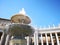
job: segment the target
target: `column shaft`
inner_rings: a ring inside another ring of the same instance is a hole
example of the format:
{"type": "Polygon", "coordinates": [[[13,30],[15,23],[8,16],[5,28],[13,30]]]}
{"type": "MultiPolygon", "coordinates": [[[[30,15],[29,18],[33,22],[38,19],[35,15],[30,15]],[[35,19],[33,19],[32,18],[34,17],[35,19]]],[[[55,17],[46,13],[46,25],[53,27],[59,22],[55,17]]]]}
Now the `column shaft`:
{"type": "Polygon", "coordinates": [[[41,33],[41,44],[43,45],[43,38],[41,33]]]}
{"type": "Polygon", "coordinates": [[[6,38],[6,40],[5,45],[9,45],[9,43],[10,35],[8,34],[6,38]]]}
{"type": "Polygon", "coordinates": [[[31,44],[30,43],[30,40],[28,39],[30,39],[28,35],[27,40],[27,45],[31,44]]]}
{"type": "Polygon", "coordinates": [[[59,42],[59,41],[57,33],[55,33],[57,42],[57,45],[60,45],[59,42]]]}
{"type": "Polygon", "coordinates": [[[38,45],[38,33],[39,32],[35,31],[34,36],[34,45],[38,45]]]}
{"type": "Polygon", "coordinates": [[[51,34],[50,32],[51,40],[52,45],[54,45],[52,34],[52,32],[51,34]]]}
{"type": "Polygon", "coordinates": [[[36,31],[36,35],[37,45],[39,45],[38,42],[38,31],[36,31]]]}
{"type": "Polygon", "coordinates": [[[6,37],[6,33],[5,35],[4,31],[1,37],[0,45],[5,45],[6,37]]]}
{"type": "Polygon", "coordinates": [[[0,45],[2,45],[4,36],[4,32],[1,37],[0,45]]]}
{"type": "Polygon", "coordinates": [[[45,32],[46,40],[47,45],[48,45],[48,38],[46,33],[45,32]]]}
{"type": "Polygon", "coordinates": [[[34,31],[34,45],[36,45],[36,33],[34,31]]]}

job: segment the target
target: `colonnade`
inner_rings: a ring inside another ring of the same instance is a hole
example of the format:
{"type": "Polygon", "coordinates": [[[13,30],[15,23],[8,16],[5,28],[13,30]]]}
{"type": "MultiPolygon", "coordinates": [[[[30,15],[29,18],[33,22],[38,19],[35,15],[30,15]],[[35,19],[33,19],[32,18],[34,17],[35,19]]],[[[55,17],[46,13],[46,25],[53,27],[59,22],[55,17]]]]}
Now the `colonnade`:
{"type": "MultiPolygon", "coordinates": [[[[41,45],[44,45],[44,41],[43,34],[45,34],[45,39],[46,43],[45,41],[46,45],[49,45],[49,44],[50,43],[52,43],[50,45],[55,45],[60,45],[60,40],[59,42],[60,39],[58,38],[60,35],[58,37],[58,32],[54,32],[56,38],[55,39],[54,41],[54,36],[51,34],[54,34],[50,32],[49,34],[50,38],[49,38],[48,40],[48,35],[47,34],[49,33],[40,33],[40,39],[39,38],[38,33],[39,35],[38,31],[35,31],[33,39],[34,41],[34,45],[39,45],[38,39],[39,40],[40,40],[40,41],[41,45]],[[50,42],[49,43],[49,40],[50,39],[50,42]],[[57,44],[54,44],[55,43],[57,44]]],[[[26,42],[28,43],[29,41],[29,40],[26,42]]],[[[29,39],[30,38],[26,38],[28,39],[29,39]]],[[[28,45],[29,44],[27,44],[27,45],[28,45]]]]}

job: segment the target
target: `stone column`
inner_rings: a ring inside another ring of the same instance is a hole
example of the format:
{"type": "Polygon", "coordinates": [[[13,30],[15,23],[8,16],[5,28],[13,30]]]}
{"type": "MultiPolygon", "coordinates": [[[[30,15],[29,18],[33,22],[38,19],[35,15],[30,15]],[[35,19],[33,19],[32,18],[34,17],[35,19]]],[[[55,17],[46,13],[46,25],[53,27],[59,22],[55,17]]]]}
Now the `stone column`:
{"type": "Polygon", "coordinates": [[[52,32],[51,34],[50,32],[51,40],[52,45],[54,45],[52,34],[52,32]]]}
{"type": "Polygon", "coordinates": [[[57,45],[60,45],[59,42],[59,41],[57,33],[55,33],[57,42],[57,45]]]}
{"type": "Polygon", "coordinates": [[[41,35],[41,44],[43,45],[43,41],[42,32],[41,35]]]}
{"type": "Polygon", "coordinates": [[[38,31],[36,31],[36,37],[37,45],[39,45],[38,42],[38,31]]]}
{"type": "Polygon", "coordinates": [[[27,45],[31,44],[30,43],[30,39],[28,35],[27,37],[27,45]]]}
{"type": "Polygon", "coordinates": [[[36,35],[37,39],[37,45],[39,45],[38,38],[39,40],[38,32],[38,30],[36,35]]]}
{"type": "Polygon", "coordinates": [[[9,45],[10,35],[8,34],[6,38],[6,40],[5,45],[9,45]]]}
{"type": "Polygon", "coordinates": [[[34,31],[34,45],[36,45],[36,35],[34,31]]]}
{"type": "Polygon", "coordinates": [[[6,37],[7,34],[5,34],[4,31],[1,37],[0,45],[5,45],[6,37]]]}
{"type": "Polygon", "coordinates": [[[46,39],[46,41],[47,45],[48,45],[48,40],[47,33],[45,33],[46,39]]]}
{"type": "Polygon", "coordinates": [[[38,31],[35,31],[34,36],[34,45],[38,45],[38,31]]]}
{"type": "Polygon", "coordinates": [[[4,36],[4,32],[1,37],[0,45],[2,45],[4,36]]]}

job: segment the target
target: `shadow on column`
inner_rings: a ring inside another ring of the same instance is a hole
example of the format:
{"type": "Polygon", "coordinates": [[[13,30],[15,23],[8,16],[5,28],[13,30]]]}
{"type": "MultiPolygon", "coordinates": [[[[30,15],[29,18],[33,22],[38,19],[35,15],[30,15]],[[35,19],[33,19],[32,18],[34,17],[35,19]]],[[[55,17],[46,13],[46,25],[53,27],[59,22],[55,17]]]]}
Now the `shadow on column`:
{"type": "Polygon", "coordinates": [[[0,32],[0,39],[1,41],[2,32],[0,32]]]}

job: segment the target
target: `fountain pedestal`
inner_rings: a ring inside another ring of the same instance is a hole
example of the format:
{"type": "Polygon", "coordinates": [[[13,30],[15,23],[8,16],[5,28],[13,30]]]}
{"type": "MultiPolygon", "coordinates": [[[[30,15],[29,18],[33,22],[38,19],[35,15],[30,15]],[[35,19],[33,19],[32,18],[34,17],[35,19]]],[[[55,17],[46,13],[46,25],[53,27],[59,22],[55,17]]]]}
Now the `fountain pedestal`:
{"type": "Polygon", "coordinates": [[[8,45],[27,45],[27,41],[24,39],[13,39],[12,40],[11,39],[9,43],[11,43],[8,45]]]}

